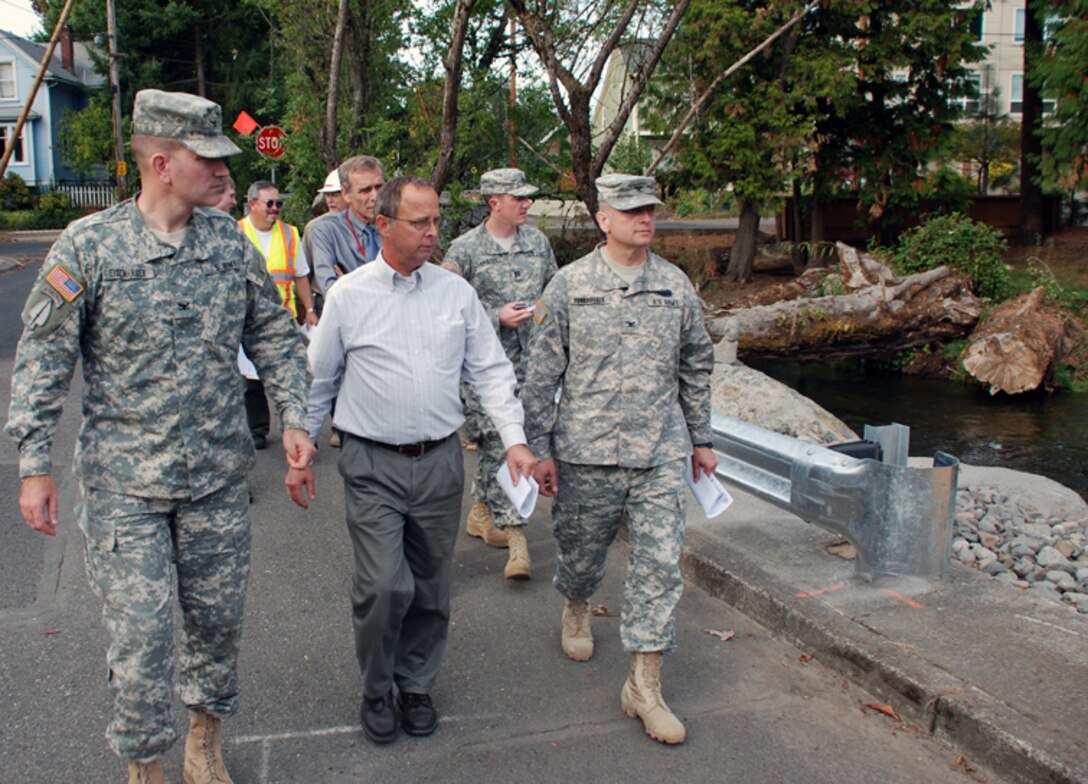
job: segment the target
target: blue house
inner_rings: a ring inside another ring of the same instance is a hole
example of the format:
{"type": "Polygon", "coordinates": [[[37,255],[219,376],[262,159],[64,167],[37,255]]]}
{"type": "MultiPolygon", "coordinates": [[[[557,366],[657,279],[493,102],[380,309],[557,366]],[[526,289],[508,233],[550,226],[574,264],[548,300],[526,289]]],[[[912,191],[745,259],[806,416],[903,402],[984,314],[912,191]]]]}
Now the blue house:
{"type": "MultiPolygon", "coordinates": [[[[7,169],[21,176],[28,185],[49,188],[62,181],[79,179],[79,174],[65,165],[60,152],[60,123],[66,111],[76,111],[86,107],[88,88],[99,88],[105,81],[96,71],[87,46],[72,41],[65,29],[55,50],[7,169]]],[[[47,47],[0,29],[0,149],[5,147],[14,134],[15,125],[29,95],[38,69],[47,47]]]]}

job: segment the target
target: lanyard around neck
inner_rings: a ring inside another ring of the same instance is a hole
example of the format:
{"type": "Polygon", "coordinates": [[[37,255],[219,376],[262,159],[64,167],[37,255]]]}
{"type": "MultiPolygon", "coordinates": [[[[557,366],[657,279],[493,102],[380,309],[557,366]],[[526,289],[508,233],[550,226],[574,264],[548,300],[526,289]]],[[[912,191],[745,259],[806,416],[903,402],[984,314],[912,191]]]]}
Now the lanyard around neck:
{"type": "MultiPolygon", "coordinates": [[[[351,209],[349,206],[344,212],[349,229],[360,251],[361,257],[364,262],[367,260],[367,253],[362,242],[360,240],[354,229],[350,216],[351,209]]],[[[364,234],[365,232],[365,225],[364,227],[364,234]]]]}

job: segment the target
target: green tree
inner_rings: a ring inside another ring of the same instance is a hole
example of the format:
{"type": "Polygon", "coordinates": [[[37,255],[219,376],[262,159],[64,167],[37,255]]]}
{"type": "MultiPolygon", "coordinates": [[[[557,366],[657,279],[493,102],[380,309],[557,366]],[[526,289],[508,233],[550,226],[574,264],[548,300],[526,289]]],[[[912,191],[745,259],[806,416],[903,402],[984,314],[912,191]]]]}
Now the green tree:
{"type": "Polygon", "coordinates": [[[853,0],[821,6],[807,30],[832,46],[841,47],[851,54],[852,91],[821,97],[816,126],[818,145],[811,189],[812,240],[821,240],[821,205],[845,190],[868,209],[869,220],[884,241],[896,232],[896,213],[916,211],[923,198],[924,172],[949,135],[959,114],[958,99],[971,94],[973,86],[969,65],[982,59],[985,53],[974,28],[986,0],[954,5],[944,0],[853,0]]]}
{"type": "Polygon", "coordinates": [[[1038,88],[1046,101],[1053,101],[1053,110],[1047,115],[1038,131],[1043,147],[1041,166],[1044,184],[1070,191],[1088,189],[1088,81],[1084,67],[1088,60],[1088,0],[1049,0],[1044,5],[1048,18],[1048,31],[1042,55],[1031,64],[1028,81],[1038,88]]]}
{"type": "MultiPolygon", "coordinates": [[[[848,89],[852,82],[844,53],[795,26],[719,86],[687,129],[676,154],[678,166],[670,178],[714,191],[731,183],[740,210],[740,226],[727,273],[730,278],[744,281],[751,276],[761,208],[782,192],[806,164],[814,142],[815,123],[819,108],[817,98],[848,89]]],[[[657,113],[659,130],[671,129],[720,74],[723,63],[732,63],[757,46],[806,4],[800,0],[770,0],[758,4],[742,0],[694,0],[665,56],[652,91],[652,100],[665,111],[657,113]]]]}

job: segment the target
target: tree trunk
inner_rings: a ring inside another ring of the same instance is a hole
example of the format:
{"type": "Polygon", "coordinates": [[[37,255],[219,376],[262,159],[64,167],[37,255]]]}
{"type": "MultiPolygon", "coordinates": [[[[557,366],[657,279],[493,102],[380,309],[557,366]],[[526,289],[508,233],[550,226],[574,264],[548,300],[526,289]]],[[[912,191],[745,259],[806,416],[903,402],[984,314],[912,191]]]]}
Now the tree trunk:
{"type": "Polygon", "coordinates": [[[1039,175],[1039,162],[1042,152],[1042,145],[1037,133],[1042,119],[1042,101],[1039,91],[1030,82],[1034,58],[1040,55],[1042,46],[1042,10],[1038,7],[1040,0],[1027,0],[1025,11],[1024,48],[1021,131],[1020,208],[1018,238],[1021,245],[1031,245],[1040,242],[1043,232],[1043,211],[1041,186],[1037,183],[1039,175]]]}
{"type": "Polygon", "coordinates": [[[202,29],[200,22],[196,22],[193,27],[194,37],[194,55],[197,89],[197,96],[206,97],[206,83],[204,61],[204,53],[202,29]]]}
{"type": "Polygon", "coordinates": [[[1055,359],[1059,355],[1064,334],[1064,328],[1060,316],[1044,311],[1045,290],[1041,286],[1028,294],[998,305],[986,320],[971,336],[963,362],[965,368],[973,377],[990,386],[991,395],[1000,392],[1015,394],[1036,389],[1051,375],[1055,359]]]}
{"type": "Polygon", "coordinates": [[[353,155],[363,149],[365,145],[362,130],[365,124],[363,119],[369,114],[371,53],[372,49],[371,20],[368,7],[369,0],[359,0],[350,7],[346,44],[349,55],[349,72],[352,86],[351,93],[353,123],[349,134],[348,147],[353,155]]]}
{"type": "Polygon", "coordinates": [[[946,266],[901,279],[870,256],[838,242],[839,261],[834,270],[811,269],[797,279],[760,298],[733,304],[731,311],[706,319],[711,336],[722,337],[736,330],[739,340],[738,351],[744,355],[819,361],[878,355],[962,336],[977,322],[982,306],[964,278],[946,266]],[[820,296],[833,289],[847,293],[829,296],[820,296]],[[768,302],[773,296],[787,299],[768,302]]]}
{"type": "Polygon", "coordinates": [[[458,117],[458,97],[461,81],[464,43],[470,17],[476,0],[457,0],[454,11],[449,49],[444,62],[445,78],[438,155],[431,177],[432,186],[440,193],[450,177],[453,165],[458,117]]]}
{"type": "Polygon", "coordinates": [[[748,282],[751,278],[755,255],[760,216],[757,204],[745,200],[741,205],[739,224],[735,242],[730,252],[730,260],[726,275],[728,279],[744,283],[748,282]]]}
{"type": "Polygon", "coordinates": [[[348,8],[348,0],[339,0],[339,9],[330,59],[328,88],[324,121],[319,131],[320,151],[326,168],[330,169],[339,164],[337,145],[338,108],[340,75],[348,8]]]}

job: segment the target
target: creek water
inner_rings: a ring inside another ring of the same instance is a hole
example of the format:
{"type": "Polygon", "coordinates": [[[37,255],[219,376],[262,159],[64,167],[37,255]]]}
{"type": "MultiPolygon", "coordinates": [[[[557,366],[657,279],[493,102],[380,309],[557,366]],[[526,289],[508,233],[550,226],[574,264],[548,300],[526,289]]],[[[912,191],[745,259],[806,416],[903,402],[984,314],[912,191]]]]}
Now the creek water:
{"type": "Polygon", "coordinates": [[[1016,396],[991,396],[977,385],[909,376],[861,363],[784,363],[765,361],[745,362],[817,402],[861,435],[864,424],[883,425],[895,422],[911,427],[910,455],[931,457],[936,450],[950,453],[965,463],[982,466],[998,466],[1046,476],[1070,488],[1088,500],[1088,395],[1059,392],[1049,395],[1038,393],[1016,396]]]}

